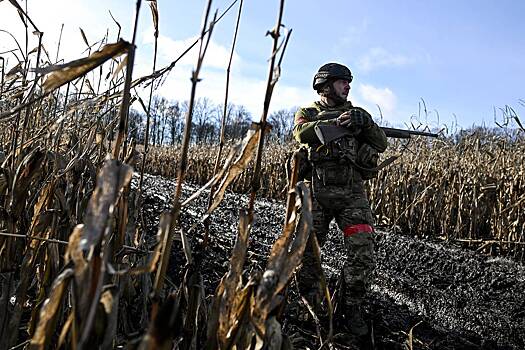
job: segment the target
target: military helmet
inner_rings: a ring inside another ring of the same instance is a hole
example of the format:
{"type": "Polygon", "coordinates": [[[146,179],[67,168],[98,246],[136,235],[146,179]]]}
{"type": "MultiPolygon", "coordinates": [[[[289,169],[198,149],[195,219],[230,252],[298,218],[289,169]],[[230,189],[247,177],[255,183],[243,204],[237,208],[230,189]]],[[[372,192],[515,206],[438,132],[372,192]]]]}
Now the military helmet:
{"type": "Polygon", "coordinates": [[[330,80],[343,79],[351,82],[353,78],[350,70],[346,66],[336,63],[327,63],[319,68],[318,72],[315,75],[313,81],[313,89],[317,90],[324,84],[330,80]]]}

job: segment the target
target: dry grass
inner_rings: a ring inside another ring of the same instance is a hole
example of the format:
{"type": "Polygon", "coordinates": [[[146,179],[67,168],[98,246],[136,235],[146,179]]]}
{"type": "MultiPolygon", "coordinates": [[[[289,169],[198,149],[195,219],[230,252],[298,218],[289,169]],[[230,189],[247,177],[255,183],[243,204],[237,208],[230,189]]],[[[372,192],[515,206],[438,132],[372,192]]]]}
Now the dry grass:
{"type": "MultiPolygon", "coordinates": [[[[264,197],[284,199],[286,195],[287,178],[286,169],[288,161],[294,149],[294,145],[283,146],[276,144],[269,143],[266,147],[266,152],[262,159],[262,163],[259,194],[264,197]]],[[[186,177],[189,182],[202,185],[206,183],[213,175],[213,163],[219,147],[215,145],[193,145],[189,151],[189,157],[192,161],[188,168],[186,177]]],[[[148,156],[148,162],[145,169],[147,173],[172,178],[176,176],[177,160],[179,159],[180,147],[156,147],[150,149],[148,156]]],[[[253,166],[250,166],[246,171],[237,178],[230,188],[233,191],[239,193],[248,193],[250,190],[250,183],[253,173],[253,166]]],[[[143,156],[139,153],[138,157],[139,159],[143,156]]]]}
{"type": "MultiPolygon", "coordinates": [[[[512,136],[502,133],[500,129],[490,130],[464,131],[459,142],[457,135],[437,140],[414,138],[408,143],[390,139],[390,147],[384,157],[402,154],[400,158],[367,184],[368,193],[379,225],[398,227],[402,232],[416,235],[464,242],[474,247],[492,249],[494,253],[511,251],[522,256],[525,242],[525,142],[522,132],[512,136]]],[[[295,144],[269,143],[263,160],[260,195],[283,200],[286,193],[287,163],[295,144]]],[[[217,151],[215,146],[196,145],[190,149],[190,156],[194,161],[188,169],[187,180],[202,185],[211,177],[212,161],[217,151]]],[[[179,152],[177,148],[156,148],[151,150],[151,161],[148,165],[147,172],[173,178],[179,152]]],[[[231,187],[234,192],[248,193],[252,173],[249,168],[231,187]]]]}
{"type": "MultiPolygon", "coordinates": [[[[507,250],[511,248],[523,256],[525,210],[525,154],[525,140],[522,136],[516,140],[495,132],[482,133],[474,132],[465,136],[458,143],[447,140],[439,140],[430,143],[426,140],[420,139],[412,143],[407,150],[403,152],[403,157],[387,169],[380,173],[379,177],[369,183],[370,194],[379,222],[391,225],[399,225],[402,230],[416,235],[471,242],[479,247],[479,243],[486,243],[496,248],[507,250]]],[[[401,145],[395,145],[391,150],[401,149],[401,145]]]]}
{"type": "MultiPolygon", "coordinates": [[[[23,348],[111,349],[119,345],[138,349],[175,348],[180,349],[245,347],[254,342],[279,344],[285,341],[272,307],[282,302],[281,295],[301,259],[311,225],[308,190],[303,185],[291,186],[287,222],[269,257],[267,272],[246,282],[242,277],[253,214],[249,209],[241,215],[238,240],[232,255],[230,269],[219,286],[211,307],[207,303],[199,266],[202,262],[194,259],[190,243],[179,221],[179,215],[192,201],[180,202],[180,189],[187,172],[200,167],[200,163],[187,156],[188,141],[191,130],[192,98],[186,120],[182,149],[170,172],[178,177],[172,212],[162,214],[154,247],[147,246],[142,217],[140,193],[131,193],[130,180],[137,157],[134,142],[128,135],[128,112],[132,99],[140,100],[145,111],[149,110],[135,89],[142,84],[151,84],[167,75],[182,55],[169,66],[154,71],[152,75],[132,80],[134,41],[109,43],[106,37],[100,43],[89,47],[89,56],[64,64],[58,64],[40,55],[45,49],[41,40],[33,53],[25,54],[20,47],[20,63],[6,72],[3,56],[0,95],[0,149],[2,156],[0,170],[0,349],[23,348]],[[181,238],[185,261],[184,277],[180,285],[164,285],[166,270],[173,252],[170,245],[176,233],[181,238]]],[[[228,186],[243,173],[241,181],[250,181],[244,170],[261,159],[264,129],[264,121],[258,125],[254,125],[243,140],[232,147],[217,174],[199,173],[201,181],[210,180],[207,185],[213,189],[208,214],[219,205],[228,186]]],[[[192,97],[199,81],[198,73],[213,29],[222,16],[209,20],[211,0],[207,7],[200,38],[200,55],[193,75],[192,97]]],[[[284,52],[279,35],[283,6],[281,2],[271,56],[273,60],[284,52]]],[[[273,87],[279,78],[269,75],[269,88],[264,99],[269,104],[273,87]]],[[[21,7],[13,0],[10,4],[40,33],[21,7]]],[[[156,29],[159,18],[158,5],[153,0],[150,5],[156,29]]],[[[167,158],[154,153],[143,158],[146,164],[167,158]]],[[[82,40],[89,46],[85,33],[81,30],[82,40]]]]}

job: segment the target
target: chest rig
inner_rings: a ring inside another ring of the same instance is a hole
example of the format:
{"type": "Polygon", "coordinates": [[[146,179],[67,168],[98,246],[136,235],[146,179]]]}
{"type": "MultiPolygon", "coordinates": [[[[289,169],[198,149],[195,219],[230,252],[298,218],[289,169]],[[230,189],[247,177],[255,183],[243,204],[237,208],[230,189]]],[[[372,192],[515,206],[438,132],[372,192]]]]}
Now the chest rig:
{"type": "MultiPolygon", "coordinates": [[[[356,162],[359,145],[355,137],[349,136],[345,136],[332,141],[327,144],[311,144],[308,148],[308,159],[312,167],[312,181],[317,189],[328,186],[343,187],[350,185],[356,180],[356,176],[360,178],[359,173],[355,171],[352,165],[356,162]]],[[[327,120],[337,117],[345,111],[340,110],[336,111],[319,111],[314,108],[309,108],[310,121],[327,120]]]]}
{"type": "MultiPolygon", "coordinates": [[[[341,165],[351,162],[355,162],[357,158],[357,153],[359,146],[358,142],[355,137],[351,136],[345,136],[332,141],[325,145],[318,143],[309,145],[309,159],[312,163],[317,164],[328,162],[335,162],[341,165]]],[[[323,111],[319,112],[316,108],[308,108],[307,111],[309,113],[310,121],[329,120],[337,117],[344,112],[343,110],[329,111],[323,111]]]]}

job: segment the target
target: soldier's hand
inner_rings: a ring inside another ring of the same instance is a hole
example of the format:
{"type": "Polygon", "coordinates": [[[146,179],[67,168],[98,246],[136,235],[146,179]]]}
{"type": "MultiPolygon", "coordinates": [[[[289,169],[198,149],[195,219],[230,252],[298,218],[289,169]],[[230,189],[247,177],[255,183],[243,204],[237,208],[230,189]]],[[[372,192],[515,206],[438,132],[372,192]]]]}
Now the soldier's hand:
{"type": "Polygon", "coordinates": [[[350,111],[347,111],[343,113],[336,118],[336,125],[341,126],[345,126],[350,122],[351,114],[350,116],[350,111]]]}
{"type": "Polygon", "coordinates": [[[355,107],[350,110],[340,115],[339,119],[341,118],[339,125],[344,126],[350,128],[363,128],[365,129],[373,125],[373,120],[370,114],[365,110],[359,107],[355,107]]]}

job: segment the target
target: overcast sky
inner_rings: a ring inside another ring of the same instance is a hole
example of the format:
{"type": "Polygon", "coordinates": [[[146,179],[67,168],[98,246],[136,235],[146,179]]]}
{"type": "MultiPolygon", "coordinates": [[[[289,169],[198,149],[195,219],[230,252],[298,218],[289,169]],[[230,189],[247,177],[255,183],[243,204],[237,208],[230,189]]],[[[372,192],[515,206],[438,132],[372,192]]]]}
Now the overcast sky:
{"type": "MultiPolygon", "coordinates": [[[[352,70],[354,77],[350,98],[355,104],[367,108],[378,121],[380,107],[386,120],[395,125],[410,122],[410,116],[420,114],[419,104],[424,100],[429,113],[427,123],[452,125],[455,119],[462,128],[482,124],[493,125],[494,111],[509,105],[522,115],[525,108],[519,101],[525,98],[523,83],[525,76],[525,1],[451,0],[403,1],[371,0],[367,1],[341,0],[308,1],[288,0],[285,4],[283,23],[292,33],[282,66],[282,75],[274,92],[270,110],[308,105],[317,98],[311,87],[313,76],[320,65],[333,61],[345,64],[352,70]]],[[[51,57],[55,57],[60,28],[65,25],[59,56],[67,60],[78,58],[86,54],[79,28],[83,29],[90,44],[99,40],[109,31],[110,41],[116,41],[118,28],[109,15],[110,10],[122,27],[122,36],[130,41],[135,1],[121,0],[29,0],[28,12],[40,31],[44,32],[44,44],[51,57]]],[[[247,106],[255,121],[259,119],[262,111],[272,40],[264,35],[276,24],[279,1],[245,0],[232,69],[230,101],[247,106]]],[[[177,57],[199,34],[206,1],[159,1],[160,21],[159,58],[157,67],[162,67],[177,57]]],[[[215,28],[197,92],[198,97],[208,97],[218,104],[224,100],[225,73],[238,9],[237,4],[215,28]]],[[[153,52],[153,27],[148,2],[143,2],[140,13],[137,59],[134,77],[151,72],[153,52]]],[[[191,83],[189,79],[196,60],[194,51],[178,64],[158,93],[172,99],[183,101],[189,98],[191,83]]],[[[0,1],[0,29],[8,30],[15,35],[23,46],[25,41],[24,28],[10,1],[0,1]]],[[[0,51],[15,48],[14,40],[0,31],[0,51]]],[[[233,0],[213,1],[212,7],[221,13],[233,0]]],[[[37,45],[36,37],[30,35],[29,50],[37,45]]],[[[4,55],[12,66],[15,61],[12,55],[4,55]]],[[[19,0],[24,9],[27,2],[19,0]]]]}

